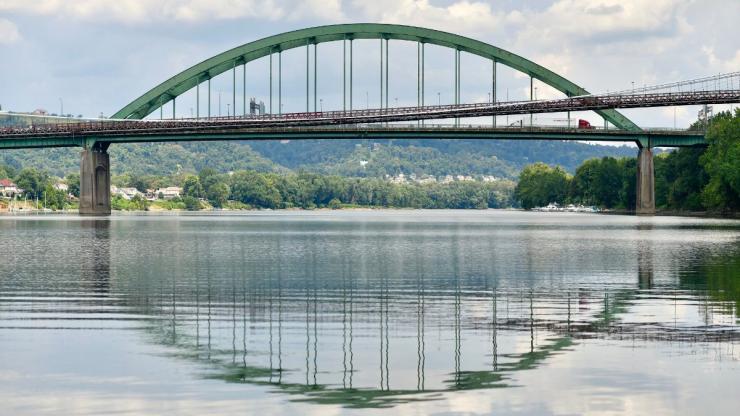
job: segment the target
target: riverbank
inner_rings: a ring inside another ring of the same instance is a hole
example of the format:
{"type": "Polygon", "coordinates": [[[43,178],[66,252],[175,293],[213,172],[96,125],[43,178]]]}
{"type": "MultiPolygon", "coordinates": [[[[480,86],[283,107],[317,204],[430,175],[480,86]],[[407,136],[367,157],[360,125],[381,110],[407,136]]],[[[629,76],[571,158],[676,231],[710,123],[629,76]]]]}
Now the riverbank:
{"type": "MultiPolygon", "coordinates": [[[[693,211],[671,210],[657,210],[654,216],[672,216],[681,217],[704,218],[729,219],[740,219],[740,212],[730,212],[708,211],[693,211]]],[[[605,210],[598,213],[606,215],[636,215],[635,210],[605,210]]]]}
{"type": "MultiPolygon", "coordinates": [[[[445,211],[449,209],[435,209],[400,207],[387,207],[353,206],[330,208],[325,207],[308,209],[297,207],[278,209],[242,208],[241,209],[225,208],[221,209],[213,208],[197,210],[190,210],[178,208],[166,209],[158,206],[145,210],[111,210],[114,215],[168,214],[178,215],[183,214],[193,215],[200,213],[208,214],[215,213],[284,212],[327,212],[331,211],[344,212],[404,211],[445,211]]],[[[704,212],[676,211],[665,210],[656,212],[654,216],[667,217],[675,217],[740,220],[740,213],[704,212]]],[[[63,215],[77,215],[78,211],[74,209],[61,211],[39,210],[29,209],[25,210],[12,212],[0,210],[0,216],[63,215]]],[[[473,209],[460,209],[456,211],[501,211],[534,212],[548,214],[555,216],[574,213],[570,212],[547,212],[526,210],[519,208],[490,208],[485,210],[473,209]]],[[[625,210],[607,210],[588,214],[597,214],[615,216],[636,216],[635,211],[625,210]]]]}

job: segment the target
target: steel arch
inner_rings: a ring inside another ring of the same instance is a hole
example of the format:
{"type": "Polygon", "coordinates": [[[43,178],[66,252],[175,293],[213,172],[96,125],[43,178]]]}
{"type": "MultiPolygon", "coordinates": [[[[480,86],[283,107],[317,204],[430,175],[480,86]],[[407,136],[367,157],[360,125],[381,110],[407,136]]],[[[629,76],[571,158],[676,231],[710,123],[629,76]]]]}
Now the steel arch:
{"type": "MultiPolygon", "coordinates": [[[[413,26],[386,24],[358,23],[321,26],[297,30],[268,37],[239,46],[201,62],[163,82],[112,115],[116,119],[141,119],[152,113],[161,105],[188,91],[200,83],[238,66],[274,53],[312,44],[353,39],[384,39],[403,40],[431,44],[451,48],[490,59],[533,77],[553,87],[569,96],[586,95],[588,91],[554,72],[520,56],[489,44],[459,35],[441,31],[413,26]]],[[[641,130],[638,126],[616,110],[594,110],[618,128],[633,131],[641,130]]]]}

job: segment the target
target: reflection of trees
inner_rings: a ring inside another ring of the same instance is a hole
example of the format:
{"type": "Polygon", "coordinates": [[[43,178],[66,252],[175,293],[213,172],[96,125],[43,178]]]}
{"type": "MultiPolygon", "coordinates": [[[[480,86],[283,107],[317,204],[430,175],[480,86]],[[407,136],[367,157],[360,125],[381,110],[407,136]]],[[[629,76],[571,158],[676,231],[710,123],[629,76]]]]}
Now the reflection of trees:
{"type": "Polygon", "coordinates": [[[690,263],[679,275],[679,283],[681,288],[685,290],[702,291],[706,293],[705,301],[703,306],[706,323],[710,322],[712,313],[717,313],[734,316],[740,318],[740,248],[729,252],[724,252],[717,254],[709,254],[700,257],[696,262],[690,263]]]}

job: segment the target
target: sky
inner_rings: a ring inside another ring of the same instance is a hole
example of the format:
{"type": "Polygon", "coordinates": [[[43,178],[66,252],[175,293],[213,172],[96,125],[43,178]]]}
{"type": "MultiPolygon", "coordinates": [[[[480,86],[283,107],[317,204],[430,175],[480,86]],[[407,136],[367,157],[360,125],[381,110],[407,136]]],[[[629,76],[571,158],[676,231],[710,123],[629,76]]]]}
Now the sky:
{"type": "MultiPolygon", "coordinates": [[[[363,1],[305,0],[0,0],[0,104],[4,110],[31,111],[39,107],[58,114],[63,103],[65,113],[89,116],[110,115],[157,84],[203,60],[238,45],[287,31],[326,24],[367,22],[407,24],[451,32],[487,42],[537,62],[595,93],[691,79],[740,70],[740,0],[537,0],[533,1],[383,0],[363,1]]],[[[408,42],[390,42],[390,105],[416,105],[416,45],[408,42]]],[[[356,41],[355,108],[379,107],[379,46],[377,41],[356,41]]],[[[318,94],[323,110],[342,108],[341,72],[341,43],[319,45],[318,94]]],[[[430,104],[453,102],[453,51],[430,46],[427,51],[426,102],[430,104]]],[[[283,52],[283,110],[305,111],[305,49],[283,52]]],[[[462,54],[462,102],[487,101],[491,74],[490,61],[462,54]]],[[[642,126],[684,127],[696,119],[697,107],[625,110],[625,114],[642,126]]],[[[507,68],[499,68],[497,100],[528,98],[528,77],[507,68]]],[[[247,64],[247,95],[267,102],[269,69],[265,59],[247,64]]],[[[213,81],[212,112],[226,114],[232,101],[231,74],[213,81]]],[[[194,92],[178,99],[177,116],[189,116],[195,104],[194,92]]],[[[561,97],[560,93],[537,81],[538,98],[561,97]]],[[[538,115],[538,121],[547,124],[562,123],[562,115],[538,115]]],[[[577,116],[601,123],[594,112],[577,116]]],[[[238,83],[237,111],[241,112],[241,87],[238,83]]],[[[172,116],[169,106],[163,113],[172,116]]]]}

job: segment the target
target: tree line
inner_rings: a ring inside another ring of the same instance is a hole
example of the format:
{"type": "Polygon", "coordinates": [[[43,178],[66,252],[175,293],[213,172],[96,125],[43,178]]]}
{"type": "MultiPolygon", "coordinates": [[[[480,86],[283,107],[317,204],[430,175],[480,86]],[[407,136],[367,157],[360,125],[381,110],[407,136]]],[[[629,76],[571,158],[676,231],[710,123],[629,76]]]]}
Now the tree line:
{"type": "MultiPolygon", "coordinates": [[[[656,209],[687,211],[726,211],[737,212],[740,208],[740,108],[733,114],[726,112],[720,113],[714,117],[708,127],[706,136],[708,148],[681,148],[675,151],[659,154],[654,158],[656,209]]],[[[573,176],[560,167],[537,163],[526,166],[521,172],[515,191],[515,197],[522,207],[528,209],[554,202],[562,204],[570,203],[598,206],[604,208],[634,210],[636,201],[636,185],[637,163],[636,158],[622,158],[605,157],[584,161],[576,170],[573,176]]]]}
{"type": "Polygon", "coordinates": [[[38,201],[40,205],[55,210],[60,210],[70,206],[67,196],[69,192],[79,197],[79,174],[71,174],[65,179],[68,186],[68,192],[54,188],[55,179],[45,171],[29,167],[20,169],[19,170],[7,165],[0,165],[0,179],[5,178],[12,179],[19,189],[23,189],[25,199],[38,201]]]}
{"type": "Polygon", "coordinates": [[[146,177],[125,176],[113,179],[123,186],[132,186],[140,190],[149,189],[168,184],[183,186],[182,195],[178,202],[182,202],[186,209],[198,209],[198,201],[204,201],[217,208],[237,205],[244,208],[265,208],[274,209],[297,208],[309,209],[318,208],[336,208],[349,206],[470,209],[496,208],[509,207],[514,203],[513,198],[514,182],[504,180],[495,182],[459,181],[448,183],[407,183],[399,184],[380,179],[368,178],[352,178],[303,172],[283,174],[267,173],[245,170],[223,174],[207,168],[196,174],[188,174],[167,178],[150,176],[146,177]]]}

